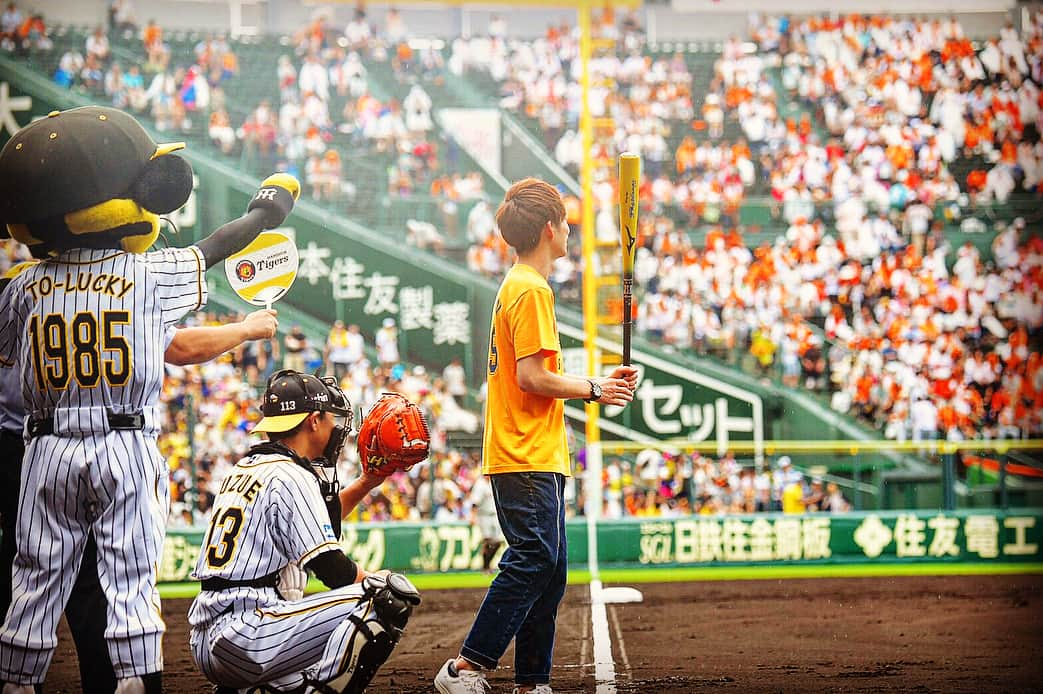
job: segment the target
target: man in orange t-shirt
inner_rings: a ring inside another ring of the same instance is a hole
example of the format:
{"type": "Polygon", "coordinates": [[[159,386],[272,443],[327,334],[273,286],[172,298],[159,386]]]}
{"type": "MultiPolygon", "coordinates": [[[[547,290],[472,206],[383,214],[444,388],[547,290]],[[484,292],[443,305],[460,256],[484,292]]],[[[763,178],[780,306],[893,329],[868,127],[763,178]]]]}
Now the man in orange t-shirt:
{"type": "Polygon", "coordinates": [[[518,260],[503,280],[494,303],[489,351],[488,384],[483,451],[483,473],[489,475],[500,524],[509,546],[457,658],[446,661],[433,682],[441,694],[483,691],[485,670],[493,670],[511,641],[515,640],[515,692],[527,692],[549,683],[557,608],[565,590],[567,571],[564,488],[570,465],[564,420],[564,399],[577,399],[620,406],[632,401],[638,378],[636,368],[619,365],[609,377],[586,378],[564,375],[553,293],[547,280],[555,260],[566,255],[569,231],[564,204],[558,191],[545,181],[529,178],[512,185],[495,217],[502,236],[517,252],[518,260]]]}

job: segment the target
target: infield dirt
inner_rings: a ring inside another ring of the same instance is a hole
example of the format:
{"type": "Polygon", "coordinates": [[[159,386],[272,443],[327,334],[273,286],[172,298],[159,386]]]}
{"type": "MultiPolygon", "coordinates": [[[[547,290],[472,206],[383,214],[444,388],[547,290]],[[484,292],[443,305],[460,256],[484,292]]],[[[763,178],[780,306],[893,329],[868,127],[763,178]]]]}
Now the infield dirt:
{"type": "MultiPolygon", "coordinates": [[[[897,691],[936,692],[1043,692],[1043,576],[924,577],[766,580],[644,584],[644,603],[608,606],[609,622],[619,692],[864,692],[897,691]]],[[[369,691],[406,694],[434,691],[430,681],[445,659],[455,654],[485,593],[481,590],[426,591],[401,643],[371,685],[369,691]]],[[[588,587],[571,586],[560,611],[552,686],[558,694],[595,691],[588,587]]],[[[187,648],[187,600],[165,600],[165,691],[187,694],[212,690],[195,669],[187,648]]],[[[48,693],[79,692],[76,655],[63,621],[59,644],[45,688],[48,693]]],[[[511,691],[513,650],[509,650],[490,679],[493,693],[511,691]]]]}

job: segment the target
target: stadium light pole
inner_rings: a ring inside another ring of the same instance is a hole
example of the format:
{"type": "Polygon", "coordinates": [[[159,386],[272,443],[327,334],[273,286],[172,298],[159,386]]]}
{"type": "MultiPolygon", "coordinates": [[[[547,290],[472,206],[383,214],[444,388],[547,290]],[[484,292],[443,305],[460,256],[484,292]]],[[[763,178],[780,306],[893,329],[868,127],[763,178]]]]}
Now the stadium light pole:
{"type": "MultiPolygon", "coordinates": [[[[592,51],[591,3],[585,0],[577,8],[578,25],[580,32],[581,93],[580,130],[582,152],[581,169],[581,231],[583,263],[582,268],[582,310],[584,330],[584,343],[588,372],[593,374],[598,366],[596,340],[598,331],[597,310],[597,282],[595,263],[595,230],[592,192],[593,162],[592,158],[593,128],[590,104],[590,62],[592,51]]],[[[592,401],[586,403],[585,443],[586,447],[586,463],[589,470],[598,471],[600,467],[600,448],[599,405],[592,401]]],[[[591,489],[587,489],[587,512],[592,514],[601,508],[589,498],[591,489]]]]}
{"type": "MultiPolygon", "coordinates": [[[[593,139],[593,120],[590,107],[591,78],[590,65],[593,51],[592,16],[595,6],[634,8],[641,6],[640,0],[628,0],[598,3],[593,0],[579,0],[576,6],[580,33],[581,89],[580,131],[582,152],[581,169],[581,218],[583,269],[582,280],[582,299],[585,353],[589,373],[596,374],[601,365],[596,344],[599,329],[598,310],[598,276],[594,210],[592,189],[594,168],[592,155],[593,139]]],[[[585,489],[585,511],[589,521],[598,521],[601,511],[601,477],[602,461],[600,421],[600,405],[594,401],[586,404],[585,441],[586,482],[585,489]]],[[[588,543],[596,543],[594,524],[588,524],[588,543]]]]}
{"type": "MultiPolygon", "coordinates": [[[[581,89],[580,131],[582,152],[581,169],[581,219],[583,264],[582,285],[582,299],[585,353],[589,372],[593,374],[600,365],[596,343],[598,335],[598,318],[595,222],[592,189],[594,165],[592,156],[593,136],[593,121],[590,109],[590,93],[591,87],[590,64],[593,50],[592,13],[595,7],[638,8],[641,4],[640,0],[628,0],[601,2],[594,0],[579,0],[575,5],[580,33],[581,89]]],[[[600,406],[595,402],[586,403],[585,441],[587,465],[600,469],[600,428],[599,424],[600,406]]],[[[588,497],[587,512],[600,511],[600,504],[591,504],[588,497]]]]}

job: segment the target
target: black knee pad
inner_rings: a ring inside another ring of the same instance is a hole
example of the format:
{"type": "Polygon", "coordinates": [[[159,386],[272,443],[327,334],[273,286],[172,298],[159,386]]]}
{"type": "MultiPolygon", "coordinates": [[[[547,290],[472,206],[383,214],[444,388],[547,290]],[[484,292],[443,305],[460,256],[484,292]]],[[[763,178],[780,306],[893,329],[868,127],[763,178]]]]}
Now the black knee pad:
{"type": "Polygon", "coordinates": [[[404,629],[414,607],[420,604],[421,600],[418,590],[403,574],[392,573],[385,576],[369,575],[362,581],[366,596],[373,601],[374,610],[380,619],[395,632],[396,640],[404,629]]]}

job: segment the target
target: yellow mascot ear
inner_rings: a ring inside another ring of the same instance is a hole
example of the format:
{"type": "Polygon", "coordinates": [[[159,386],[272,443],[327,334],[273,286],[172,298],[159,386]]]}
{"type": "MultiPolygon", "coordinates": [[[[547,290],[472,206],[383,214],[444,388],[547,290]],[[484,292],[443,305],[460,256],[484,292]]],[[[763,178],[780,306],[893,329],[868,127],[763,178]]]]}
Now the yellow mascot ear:
{"type": "Polygon", "coordinates": [[[154,215],[154,219],[151,230],[146,233],[138,235],[125,236],[120,239],[120,245],[122,249],[130,253],[141,254],[146,253],[155,242],[158,237],[159,229],[159,217],[154,215]]]}
{"type": "Polygon", "coordinates": [[[29,261],[23,261],[12,266],[4,273],[2,279],[10,280],[15,278],[30,267],[31,267],[39,262],[38,260],[31,260],[29,261]]]}
{"type": "Polygon", "coordinates": [[[28,224],[12,223],[7,225],[8,232],[13,239],[28,246],[42,243],[41,239],[34,237],[30,231],[28,224]]]}

